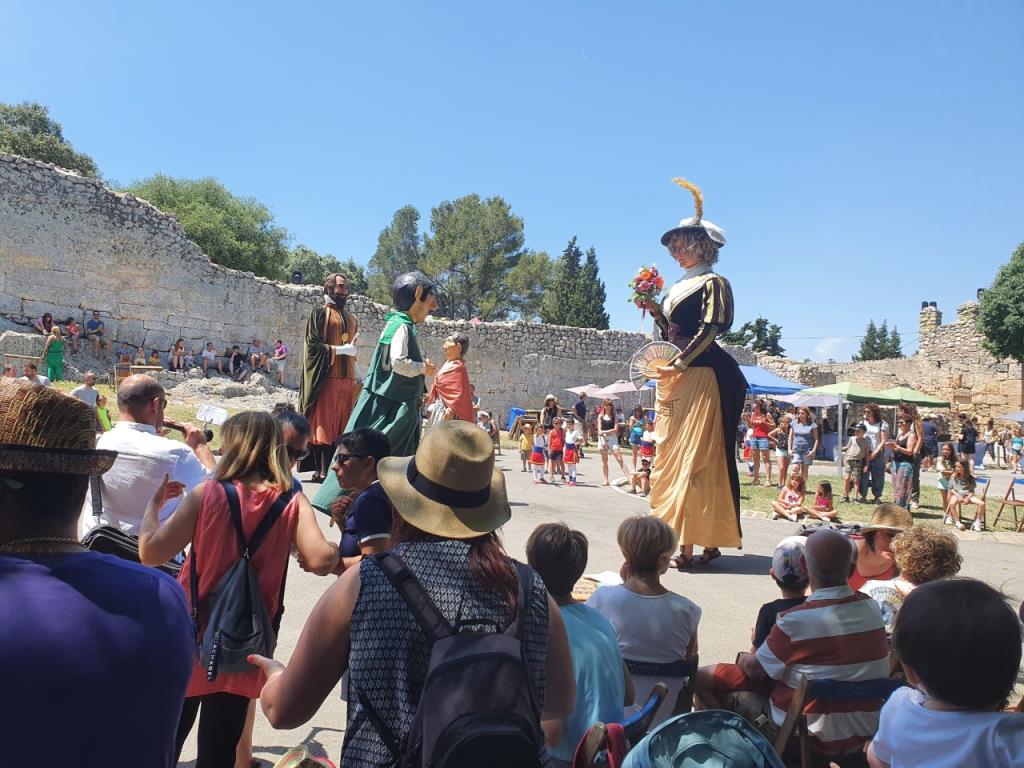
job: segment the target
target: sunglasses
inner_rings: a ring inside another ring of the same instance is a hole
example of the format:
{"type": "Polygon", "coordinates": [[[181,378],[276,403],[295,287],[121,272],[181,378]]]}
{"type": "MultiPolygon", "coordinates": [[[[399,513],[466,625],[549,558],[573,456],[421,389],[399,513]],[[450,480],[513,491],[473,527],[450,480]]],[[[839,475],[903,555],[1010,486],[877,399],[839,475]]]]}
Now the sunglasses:
{"type": "Polygon", "coordinates": [[[335,460],[334,464],[338,466],[344,465],[349,459],[360,458],[366,458],[369,454],[338,454],[335,460]]]}
{"type": "Polygon", "coordinates": [[[288,457],[292,462],[305,460],[309,455],[309,450],[296,450],[286,445],[286,450],[288,457]]]}

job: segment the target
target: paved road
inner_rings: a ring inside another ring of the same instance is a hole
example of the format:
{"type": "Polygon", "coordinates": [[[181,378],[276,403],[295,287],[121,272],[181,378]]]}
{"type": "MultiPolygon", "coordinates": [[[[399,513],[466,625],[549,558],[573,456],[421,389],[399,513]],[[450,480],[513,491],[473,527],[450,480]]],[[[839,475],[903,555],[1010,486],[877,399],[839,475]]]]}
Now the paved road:
{"type": "MultiPolygon", "coordinates": [[[[732,661],[736,652],[749,646],[750,630],[760,604],[778,596],[777,588],[767,575],[774,544],[797,529],[794,523],[744,517],[744,550],[728,550],[706,570],[666,574],[665,585],[697,602],[704,610],[699,632],[700,654],[703,662],[732,661]]],[[[574,487],[533,485],[530,473],[522,473],[518,455],[508,451],[497,461],[505,472],[514,516],[504,530],[505,546],[513,556],[524,559],[525,542],[531,531],[541,522],[562,521],[585,532],[590,540],[589,571],[618,570],[622,560],[614,539],[617,526],[625,516],[645,512],[647,501],[600,485],[600,466],[596,456],[582,461],[580,479],[585,484],[574,487]]],[[[1024,536],[962,533],[963,574],[982,579],[1004,590],[1020,603],[1024,596],[1024,536]]],[[[346,716],[336,688],[309,724],[293,731],[273,731],[261,714],[257,714],[254,754],[272,762],[287,748],[302,743],[338,761],[346,716]]],[[[286,660],[292,652],[305,619],[329,582],[303,572],[292,562],[278,657],[286,660]]],[[[194,766],[195,738],[194,732],[182,755],[183,766],[194,766]]],[[[336,528],[329,532],[336,539],[336,528]]]]}

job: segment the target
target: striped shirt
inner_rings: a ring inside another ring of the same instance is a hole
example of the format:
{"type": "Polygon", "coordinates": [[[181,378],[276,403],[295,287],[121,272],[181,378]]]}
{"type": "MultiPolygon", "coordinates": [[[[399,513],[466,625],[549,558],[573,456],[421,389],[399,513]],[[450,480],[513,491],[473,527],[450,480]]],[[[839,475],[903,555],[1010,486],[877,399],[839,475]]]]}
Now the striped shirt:
{"type": "MultiPolygon", "coordinates": [[[[776,681],[771,693],[771,714],[776,725],[782,726],[794,690],[802,674],[811,679],[861,681],[889,677],[889,658],[885,632],[880,610],[873,599],[844,585],[816,590],[803,604],[780,614],[775,625],[764,644],[757,650],[756,657],[768,675],[776,681]]],[[[858,749],[876,733],[883,700],[879,699],[809,700],[805,709],[813,746],[822,752],[840,754],[858,749]]]]}

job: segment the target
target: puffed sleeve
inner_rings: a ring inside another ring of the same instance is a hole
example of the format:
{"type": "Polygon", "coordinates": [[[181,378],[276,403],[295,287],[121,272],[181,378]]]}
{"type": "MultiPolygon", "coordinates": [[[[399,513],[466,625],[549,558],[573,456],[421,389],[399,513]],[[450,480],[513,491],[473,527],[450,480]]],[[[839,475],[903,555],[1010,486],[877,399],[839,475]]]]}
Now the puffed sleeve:
{"type": "Polygon", "coordinates": [[[733,321],[733,300],[731,287],[726,279],[718,275],[712,275],[703,286],[701,319],[696,332],[674,363],[675,367],[681,370],[687,367],[713,343],[719,333],[728,331],[733,321]]]}

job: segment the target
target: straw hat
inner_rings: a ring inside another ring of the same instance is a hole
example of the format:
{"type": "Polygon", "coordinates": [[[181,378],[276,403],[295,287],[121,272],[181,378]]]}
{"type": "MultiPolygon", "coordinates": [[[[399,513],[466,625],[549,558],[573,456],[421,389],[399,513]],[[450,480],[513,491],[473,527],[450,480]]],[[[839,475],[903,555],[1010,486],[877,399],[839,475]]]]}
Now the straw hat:
{"type": "Polygon", "coordinates": [[[870,522],[861,528],[861,534],[879,530],[902,531],[910,528],[914,525],[911,511],[890,503],[884,503],[878,505],[873,512],[870,522]]]}
{"type": "Polygon", "coordinates": [[[511,518],[503,474],[494,466],[494,450],[490,437],[479,427],[463,421],[448,421],[434,426],[426,432],[414,457],[390,457],[382,459],[378,466],[378,479],[399,515],[409,523],[422,531],[447,538],[460,539],[473,538],[494,531],[511,518]]]}
{"type": "Polygon", "coordinates": [[[726,244],[725,232],[722,228],[703,218],[703,194],[697,186],[681,178],[676,177],[672,181],[691,192],[694,200],[695,216],[682,219],[677,226],[665,232],[660,239],[663,246],[668,246],[673,236],[677,233],[703,231],[718,248],[726,244]]]}
{"type": "Polygon", "coordinates": [[[0,471],[33,472],[84,475],[99,475],[110,469],[117,455],[117,451],[95,450],[95,414],[83,402],[47,387],[32,383],[2,379],[0,383],[0,471]]]}

